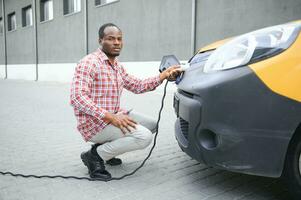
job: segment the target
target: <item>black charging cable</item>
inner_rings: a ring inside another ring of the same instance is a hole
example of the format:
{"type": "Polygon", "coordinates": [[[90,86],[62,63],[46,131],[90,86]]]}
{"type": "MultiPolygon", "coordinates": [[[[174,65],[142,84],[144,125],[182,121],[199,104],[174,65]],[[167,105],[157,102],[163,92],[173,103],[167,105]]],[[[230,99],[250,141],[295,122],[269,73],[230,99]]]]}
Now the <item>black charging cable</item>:
{"type": "Polygon", "coordinates": [[[106,182],[114,180],[120,180],[124,178],[132,175],[136,173],[139,169],[143,167],[146,162],[150,157],[156,145],[156,142],[159,131],[159,123],[161,119],[161,114],[164,106],[164,102],[166,95],[166,91],[168,83],[168,81],[166,81],[164,88],[163,96],[161,100],[161,107],[160,107],[157,121],[156,126],[156,130],[155,134],[152,148],[150,150],[148,155],[147,156],[140,165],[136,169],[131,172],[120,177],[112,177],[108,179],[95,178],[83,177],[72,176],[54,175],[30,175],[20,174],[14,173],[9,171],[5,172],[0,171],[0,174],[3,175],[10,175],[15,177],[32,178],[48,178],[52,179],[56,178],[69,179],[86,180],[91,181],[104,181],[106,182]]]}

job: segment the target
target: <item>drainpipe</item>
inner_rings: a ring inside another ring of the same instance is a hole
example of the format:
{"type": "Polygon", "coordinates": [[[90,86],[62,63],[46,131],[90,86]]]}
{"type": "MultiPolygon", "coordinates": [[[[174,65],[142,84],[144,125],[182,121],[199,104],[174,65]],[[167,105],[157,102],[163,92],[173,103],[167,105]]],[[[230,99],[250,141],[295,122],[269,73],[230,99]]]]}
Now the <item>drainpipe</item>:
{"type": "Polygon", "coordinates": [[[2,0],[2,6],[3,22],[3,27],[4,43],[4,57],[5,73],[5,79],[9,78],[8,77],[7,68],[7,45],[6,30],[6,20],[5,5],[5,0],[2,0]]]}
{"type": "Polygon", "coordinates": [[[196,50],[196,16],[197,18],[196,13],[196,8],[197,0],[192,0],[192,10],[191,31],[191,55],[194,55],[196,50]]]}
{"type": "Polygon", "coordinates": [[[85,32],[85,50],[86,52],[84,53],[88,54],[89,50],[88,43],[88,0],[84,0],[84,8],[85,12],[84,16],[85,32]]]}
{"type": "Polygon", "coordinates": [[[34,24],[34,42],[35,60],[36,76],[35,82],[36,81],[38,81],[38,62],[39,64],[38,55],[38,40],[37,23],[37,14],[36,10],[37,11],[36,7],[37,5],[37,1],[35,0],[33,0],[33,8],[34,24]]]}

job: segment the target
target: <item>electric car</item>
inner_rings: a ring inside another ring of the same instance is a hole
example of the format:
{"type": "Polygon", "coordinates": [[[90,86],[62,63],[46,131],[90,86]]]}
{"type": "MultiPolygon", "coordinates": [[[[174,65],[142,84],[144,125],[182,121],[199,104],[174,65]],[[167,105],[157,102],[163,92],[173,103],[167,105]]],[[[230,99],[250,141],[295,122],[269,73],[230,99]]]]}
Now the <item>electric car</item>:
{"type": "Polygon", "coordinates": [[[209,166],[242,173],[270,177],[285,177],[291,191],[300,199],[301,193],[301,33],[301,20],[266,28],[214,43],[203,48],[189,60],[189,66],[183,74],[175,92],[173,105],[177,118],[175,125],[175,135],[179,145],[184,152],[194,159],[209,166]]]}

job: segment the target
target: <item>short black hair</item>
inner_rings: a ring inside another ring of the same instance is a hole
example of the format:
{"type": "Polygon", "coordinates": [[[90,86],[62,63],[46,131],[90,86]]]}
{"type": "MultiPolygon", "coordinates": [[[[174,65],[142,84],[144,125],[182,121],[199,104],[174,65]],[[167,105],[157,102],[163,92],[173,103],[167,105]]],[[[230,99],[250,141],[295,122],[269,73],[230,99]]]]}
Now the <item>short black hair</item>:
{"type": "Polygon", "coordinates": [[[100,39],[101,37],[101,40],[104,36],[104,30],[108,27],[115,27],[120,31],[122,30],[116,25],[112,23],[107,23],[105,24],[104,24],[100,27],[98,33],[100,39]]]}

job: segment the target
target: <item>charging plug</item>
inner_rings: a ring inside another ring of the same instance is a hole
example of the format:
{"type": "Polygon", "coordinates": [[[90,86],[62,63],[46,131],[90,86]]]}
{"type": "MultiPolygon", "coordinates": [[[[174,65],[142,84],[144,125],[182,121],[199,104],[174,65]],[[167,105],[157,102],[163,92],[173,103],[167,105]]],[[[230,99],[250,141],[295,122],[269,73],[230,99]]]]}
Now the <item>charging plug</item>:
{"type": "Polygon", "coordinates": [[[178,84],[182,79],[184,72],[189,68],[190,64],[188,63],[180,63],[180,61],[173,55],[166,55],[168,56],[163,56],[163,57],[160,64],[159,69],[160,73],[161,73],[168,68],[173,65],[180,65],[180,70],[181,68],[182,72],[179,76],[176,77],[175,83],[178,84]]]}
{"type": "Polygon", "coordinates": [[[166,55],[168,56],[163,56],[163,57],[160,64],[159,69],[160,73],[161,73],[168,68],[173,65],[180,65],[180,63],[178,59],[173,55],[166,55]]]}
{"type": "Polygon", "coordinates": [[[187,69],[191,66],[190,65],[189,63],[183,63],[185,64],[181,63],[180,68],[183,72],[187,70],[185,69],[187,69]]]}
{"type": "Polygon", "coordinates": [[[179,84],[183,77],[184,72],[190,67],[190,64],[188,63],[181,63],[180,68],[182,71],[182,72],[178,77],[177,75],[175,83],[178,84],[179,84]]]}

